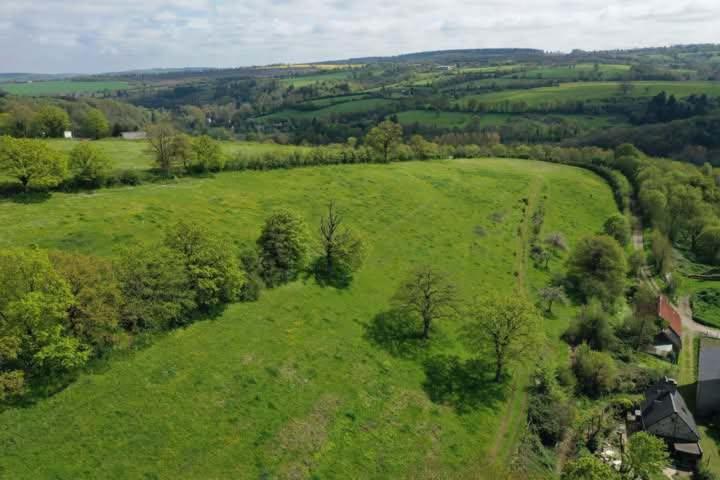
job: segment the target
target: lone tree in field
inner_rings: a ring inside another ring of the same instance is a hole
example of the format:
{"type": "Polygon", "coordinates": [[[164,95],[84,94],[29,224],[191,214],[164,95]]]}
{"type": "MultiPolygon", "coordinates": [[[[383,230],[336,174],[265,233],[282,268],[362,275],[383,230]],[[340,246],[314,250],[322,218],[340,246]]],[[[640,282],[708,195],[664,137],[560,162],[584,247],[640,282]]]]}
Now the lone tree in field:
{"type": "Polygon", "coordinates": [[[178,134],[175,128],[169,123],[151,124],[147,129],[147,136],[150,148],[150,152],[155,156],[155,161],[156,165],[165,175],[169,175],[178,158],[177,143],[177,138],[178,134]]]}
{"type": "Polygon", "coordinates": [[[480,351],[490,352],[495,362],[495,381],[499,382],[502,378],[508,363],[511,359],[516,358],[525,350],[531,346],[537,329],[537,315],[535,309],[529,302],[519,295],[503,297],[491,297],[474,306],[470,312],[474,320],[467,328],[470,343],[480,351]]]}
{"type": "Polygon", "coordinates": [[[279,211],[272,214],[266,221],[260,236],[257,241],[259,252],[259,268],[262,278],[267,285],[271,287],[295,280],[304,267],[307,254],[308,235],[305,223],[300,217],[289,211],[279,211]]]}
{"type": "Polygon", "coordinates": [[[554,255],[559,256],[564,252],[568,250],[568,244],[567,240],[564,235],[560,232],[555,232],[548,234],[544,241],[546,246],[554,255]]]}
{"type": "Polygon", "coordinates": [[[420,317],[422,324],[422,330],[421,335],[424,340],[429,338],[431,324],[435,321],[453,316],[457,309],[457,292],[455,286],[441,273],[430,267],[425,266],[420,268],[411,274],[402,284],[393,298],[393,302],[401,309],[420,317]]]}
{"type": "Polygon", "coordinates": [[[391,154],[402,140],[403,131],[402,126],[389,120],[385,120],[369,131],[365,138],[365,143],[382,155],[383,160],[386,164],[388,162],[391,154]]]}
{"type": "Polygon", "coordinates": [[[0,172],[19,181],[22,185],[25,192],[29,191],[30,187],[49,188],[58,185],[66,175],[67,167],[66,157],[49,147],[45,142],[31,139],[16,139],[9,137],[0,137],[0,172]]]}
{"type": "Polygon", "coordinates": [[[546,312],[552,314],[552,308],[555,303],[559,303],[563,304],[567,303],[568,299],[564,289],[562,286],[549,285],[543,288],[538,291],[538,295],[541,300],[546,306],[546,312]]]}
{"type": "Polygon", "coordinates": [[[316,275],[323,280],[328,280],[334,283],[346,284],[354,271],[360,267],[364,258],[365,251],[363,242],[360,237],[347,228],[344,224],[344,220],[341,214],[337,209],[334,202],[329,202],[327,209],[327,213],[321,218],[319,230],[322,256],[316,265],[316,275]]]}

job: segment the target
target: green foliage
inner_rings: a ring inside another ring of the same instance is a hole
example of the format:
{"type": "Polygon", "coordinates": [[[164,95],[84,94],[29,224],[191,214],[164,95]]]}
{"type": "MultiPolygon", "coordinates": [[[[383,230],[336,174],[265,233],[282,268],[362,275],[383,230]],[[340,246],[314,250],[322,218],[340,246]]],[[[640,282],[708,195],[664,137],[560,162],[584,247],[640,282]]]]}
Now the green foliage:
{"type": "Polygon", "coordinates": [[[611,322],[611,317],[602,307],[598,301],[594,300],[584,306],[579,314],[572,322],[565,335],[571,343],[575,345],[585,343],[595,350],[609,350],[614,346],[617,340],[611,322]]]}
{"type": "Polygon", "coordinates": [[[597,298],[605,305],[612,306],[624,291],[627,267],[624,252],[616,240],[608,236],[602,235],[601,236],[587,237],[580,240],[571,253],[568,263],[567,279],[573,290],[586,300],[597,298]]]}
{"type": "Polygon", "coordinates": [[[696,251],[700,259],[704,262],[715,265],[720,264],[720,226],[712,226],[704,229],[697,239],[696,251]]]}
{"type": "Polygon", "coordinates": [[[151,330],[161,330],[184,324],[188,316],[196,307],[195,296],[189,274],[186,269],[185,260],[181,253],[166,247],[141,245],[124,250],[118,262],[116,270],[123,295],[123,304],[121,310],[123,326],[130,331],[151,330]]]}
{"type": "Polygon", "coordinates": [[[96,139],[107,137],[110,133],[110,127],[107,118],[103,112],[96,108],[91,108],[86,113],[82,123],[82,131],[85,136],[89,138],[96,139]]]}
{"type": "Polygon", "coordinates": [[[166,122],[150,125],[146,128],[149,147],[149,151],[154,155],[156,167],[162,171],[165,175],[169,175],[178,162],[184,160],[186,153],[186,142],[181,142],[178,140],[179,134],[172,124],[166,122]],[[184,147],[181,150],[180,146],[184,147]]]}
{"type": "Polygon", "coordinates": [[[355,271],[360,268],[365,258],[366,250],[363,239],[345,225],[343,216],[336,208],[333,201],[328,205],[326,214],[321,218],[319,229],[322,256],[316,261],[315,270],[318,281],[341,287],[348,286],[355,271]]]}
{"type": "Polygon", "coordinates": [[[643,480],[649,480],[662,473],[663,469],[669,464],[669,454],[665,442],[661,439],[653,435],[646,432],[639,432],[632,435],[629,439],[627,450],[624,455],[622,468],[624,473],[643,480]]]}
{"type": "Polygon", "coordinates": [[[105,153],[90,142],[81,142],[70,152],[70,170],[77,183],[84,186],[93,187],[98,187],[102,186],[108,177],[113,167],[111,160],[105,153]]]}
{"type": "Polygon", "coordinates": [[[239,261],[232,245],[222,240],[220,236],[211,233],[199,223],[193,223],[182,221],[165,231],[165,246],[180,255],[183,262],[191,288],[195,295],[195,301],[199,307],[206,310],[219,305],[237,300],[241,291],[244,281],[244,275],[239,266],[239,261]]]}
{"type": "Polygon", "coordinates": [[[299,216],[291,212],[282,210],[274,213],[266,220],[257,243],[260,254],[260,272],[265,283],[271,287],[295,280],[304,268],[306,263],[309,238],[307,226],[299,216]]]}
{"type": "Polygon", "coordinates": [[[28,139],[16,139],[9,137],[0,137],[0,172],[18,180],[27,192],[31,188],[49,188],[58,185],[66,175],[67,165],[65,157],[59,153],[49,148],[47,144],[41,141],[28,139]]]}
{"type": "Polygon", "coordinates": [[[53,250],[50,254],[50,259],[56,271],[67,283],[73,296],[73,300],[67,311],[66,325],[67,331],[87,345],[101,351],[113,346],[118,342],[121,336],[120,329],[120,311],[122,304],[122,293],[111,262],[102,258],[53,250]]]}
{"type": "Polygon", "coordinates": [[[33,119],[34,128],[36,136],[43,137],[47,137],[60,138],[64,136],[64,132],[70,129],[71,125],[70,119],[67,112],[63,109],[52,105],[45,105],[35,115],[33,119]]]}
{"type": "Polygon", "coordinates": [[[582,392],[591,397],[598,397],[610,393],[616,388],[617,382],[618,370],[615,362],[609,354],[592,350],[586,343],[576,348],[574,370],[578,382],[578,386],[582,392]]]}
{"type": "Polygon", "coordinates": [[[613,238],[622,246],[626,246],[630,240],[630,226],[627,218],[625,215],[618,213],[608,218],[603,227],[603,232],[613,238]]]}
{"type": "Polygon", "coordinates": [[[385,163],[389,162],[394,151],[400,143],[402,139],[403,131],[402,126],[387,119],[371,129],[365,138],[365,143],[379,153],[385,163]]]}
{"type": "Polygon", "coordinates": [[[32,375],[42,372],[62,371],[80,366],[87,361],[89,353],[79,341],[70,335],[66,327],[68,320],[68,310],[75,301],[68,285],[53,268],[46,253],[39,250],[12,248],[0,251],[0,371],[3,375],[1,398],[19,394],[23,384],[21,372],[32,375]]]}
{"type": "Polygon", "coordinates": [[[489,352],[495,361],[495,382],[501,381],[507,365],[511,360],[520,358],[522,353],[541,340],[538,336],[538,317],[533,305],[520,295],[499,297],[491,296],[482,300],[473,307],[471,314],[472,321],[466,329],[467,340],[473,347],[479,351],[489,352]]]}
{"type": "Polygon", "coordinates": [[[595,456],[590,455],[586,455],[576,460],[568,463],[563,470],[562,480],[619,480],[620,476],[612,467],[595,456]]]}
{"type": "Polygon", "coordinates": [[[674,267],[673,252],[673,248],[671,243],[667,236],[658,230],[653,230],[651,237],[651,247],[652,261],[655,268],[655,271],[661,275],[671,272],[674,267]]]}
{"type": "Polygon", "coordinates": [[[554,376],[553,368],[541,367],[532,378],[529,393],[528,411],[527,415],[530,429],[538,435],[544,445],[551,447],[561,441],[566,429],[570,427],[574,419],[575,413],[573,403],[558,386],[554,376]]]}
{"type": "Polygon", "coordinates": [[[566,304],[568,300],[564,287],[556,285],[549,285],[538,290],[538,296],[541,301],[545,303],[547,312],[551,314],[553,305],[557,303],[566,304]]]}
{"type": "Polygon", "coordinates": [[[432,324],[438,320],[452,317],[456,313],[458,297],[455,285],[442,273],[428,266],[424,266],[411,273],[401,285],[393,298],[394,304],[401,310],[419,318],[422,323],[421,338],[428,339],[432,324]]]}
{"type": "Polygon", "coordinates": [[[225,159],[219,142],[205,135],[192,139],[191,150],[192,148],[193,169],[199,172],[204,172],[211,171],[216,172],[222,170],[225,165],[225,159]]]}
{"type": "Polygon", "coordinates": [[[706,324],[714,326],[720,326],[720,289],[716,288],[704,288],[695,293],[692,298],[693,315],[700,321],[706,324]]]}

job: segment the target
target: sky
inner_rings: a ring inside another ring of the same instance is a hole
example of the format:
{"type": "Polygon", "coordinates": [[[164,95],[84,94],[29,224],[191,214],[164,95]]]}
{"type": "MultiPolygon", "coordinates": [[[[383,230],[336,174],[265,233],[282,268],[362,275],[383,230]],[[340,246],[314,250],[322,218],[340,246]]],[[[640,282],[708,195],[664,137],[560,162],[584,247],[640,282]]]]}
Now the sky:
{"type": "Polygon", "coordinates": [[[0,0],[0,72],[65,73],[95,73],[159,67],[229,67],[304,62],[460,48],[524,47],[566,52],[576,48],[589,50],[720,42],[720,1],[716,0],[434,0],[239,0],[0,0]]]}

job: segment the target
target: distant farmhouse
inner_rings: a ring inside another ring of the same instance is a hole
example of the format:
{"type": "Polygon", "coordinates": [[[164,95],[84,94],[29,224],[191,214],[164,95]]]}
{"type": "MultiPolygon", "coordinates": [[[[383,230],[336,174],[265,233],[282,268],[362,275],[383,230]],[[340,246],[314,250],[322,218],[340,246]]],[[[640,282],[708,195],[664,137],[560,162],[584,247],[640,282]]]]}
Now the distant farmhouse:
{"type": "Polygon", "coordinates": [[[636,421],[636,430],[641,429],[664,439],[673,455],[680,463],[691,466],[696,464],[701,458],[703,454],[700,444],[700,434],[694,418],[687,406],[684,399],[677,389],[677,384],[675,380],[665,377],[662,381],[648,389],[645,393],[645,400],[641,408],[631,419],[636,421]]]}
{"type": "Polygon", "coordinates": [[[133,132],[121,132],[121,135],[123,139],[128,140],[143,140],[147,138],[147,133],[143,131],[135,131],[133,132]]]}
{"type": "Polygon", "coordinates": [[[720,412],[720,340],[706,337],[703,337],[700,343],[696,405],[696,411],[698,416],[705,417],[711,416],[720,412]]]}
{"type": "Polygon", "coordinates": [[[655,337],[652,349],[652,353],[662,357],[671,357],[678,358],[682,345],[682,320],[681,316],[665,296],[660,296],[658,300],[658,305],[657,309],[658,315],[666,324],[665,328],[655,337]]]}

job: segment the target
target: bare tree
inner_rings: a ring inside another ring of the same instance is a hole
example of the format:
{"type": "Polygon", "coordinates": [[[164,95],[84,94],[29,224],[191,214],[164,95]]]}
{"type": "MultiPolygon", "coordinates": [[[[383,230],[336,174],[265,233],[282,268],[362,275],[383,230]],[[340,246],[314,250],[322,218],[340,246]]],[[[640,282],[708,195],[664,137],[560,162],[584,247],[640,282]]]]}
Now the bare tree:
{"type": "Polygon", "coordinates": [[[452,317],[457,312],[457,291],[455,286],[441,273],[428,266],[424,266],[412,273],[404,282],[394,296],[393,301],[398,307],[416,314],[421,318],[423,326],[422,333],[422,339],[428,339],[432,322],[444,318],[452,317]]]}
{"type": "Polygon", "coordinates": [[[360,267],[364,258],[365,248],[362,239],[345,226],[343,217],[336,207],[334,202],[329,202],[325,216],[321,217],[319,230],[322,255],[320,273],[326,278],[331,280],[337,277],[348,277],[354,271],[360,267]]]}

